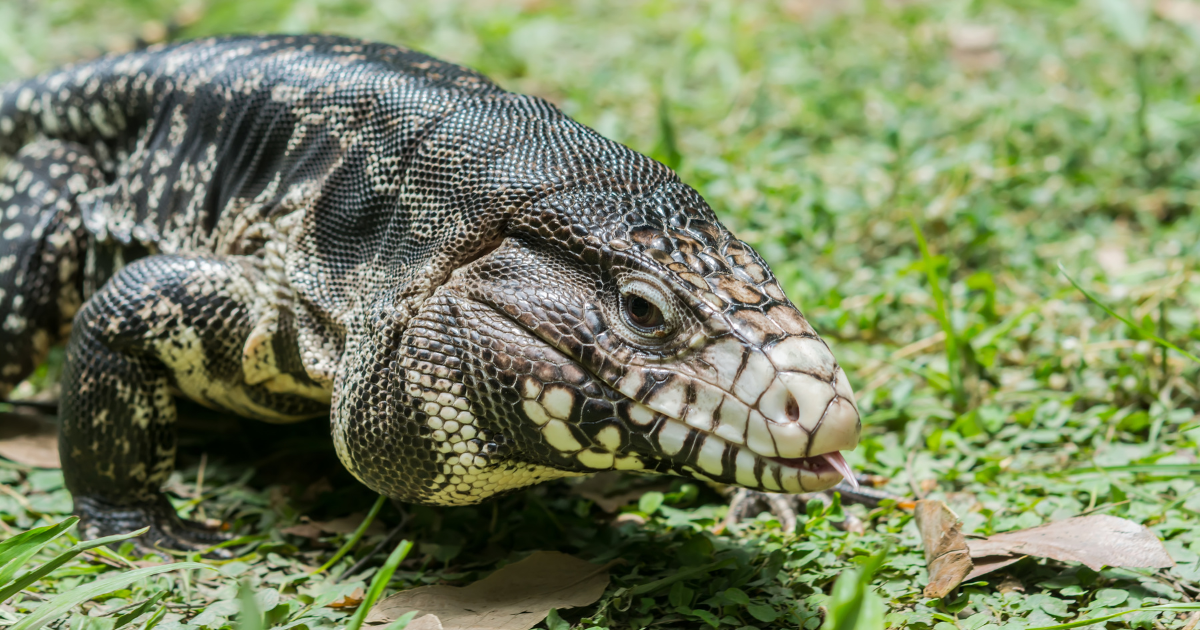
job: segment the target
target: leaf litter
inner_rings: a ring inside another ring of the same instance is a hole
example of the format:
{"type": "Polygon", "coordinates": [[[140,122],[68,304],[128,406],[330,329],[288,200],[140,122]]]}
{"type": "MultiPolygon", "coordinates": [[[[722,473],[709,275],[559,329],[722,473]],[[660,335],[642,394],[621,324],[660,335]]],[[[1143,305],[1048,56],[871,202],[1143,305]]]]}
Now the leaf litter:
{"type": "Polygon", "coordinates": [[[1133,568],[1169,568],[1176,566],[1160,539],[1147,527],[1119,517],[1101,514],[1074,517],[1034,527],[996,534],[983,539],[966,539],[961,532],[962,522],[941,500],[922,500],[917,503],[914,519],[920,532],[929,578],[923,594],[927,597],[944,597],[960,584],[1010,565],[1028,556],[1082,564],[1095,571],[1108,567],[1133,568]]]}
{"type": "Polygon", "coordinates": [[[929,582],[923,592],[927,598],[943,598],[960,584],[973,567],[958,516],[941,501],[933,500],[922,500],[917,502],[914,518],[921,535],[925,559],[929,574],[929,582]]]}
{"type": "Polygon", "coordinates": [[[550,610],[591,605],[599,599],[609,582],[608,569],[621,561],[597,565],[560,552],[537,551],[521,561],[505,566],[483,579],[464,587],[437,585],[421,587],[397,593],[378,603],[365,619],[368,625],[386,624],[412,611],[435,616],[444,630],[528,630],[546,618],[550,610]]]}

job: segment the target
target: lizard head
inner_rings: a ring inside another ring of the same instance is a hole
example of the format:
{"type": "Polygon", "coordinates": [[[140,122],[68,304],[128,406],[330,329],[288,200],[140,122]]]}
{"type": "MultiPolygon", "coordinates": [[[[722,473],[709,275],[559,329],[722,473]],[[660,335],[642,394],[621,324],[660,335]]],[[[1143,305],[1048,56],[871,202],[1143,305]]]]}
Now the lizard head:
{"type": "Polygon", "coordinates": [[[370,360],[347,373],[364,395],[335,398],[335,439],[340,452],[361,451],[341,458],[362,480],[392,497],[438,504],[467,504],[549,478],[615,469],[673,474],[762,490],[795,493],[829,488],[851,473],[840,452],[855,448],[862,427],[851,387],[830,350],[787,297],[762,257],[722,226],[704,200],[666,167],[577,127],[566,128],[574,135],[561,154],[549,153],[539,141],[509,152],[479,179],[506,185],[488,189],[478,210],[443,247],[446,274],[426,272],[431,288],[402,323],[378,326],[377,343],[358,346],[370,360]],[[356,412],[394,416],[386,425],[344,421],[356,412]],[[511,180],[513,172],[537,176],[529,181],[511,180]],[[404,464],[391,463],[389,453],[403,453],[404,464]]]}
{"type": "MultiPolygon", "coordinates": [[[[541,210],[515,222],[499,245],[453,274],[425,305],[439,314],[417,328],[434,334],[435,321],[472,331],[464,355],[469,357],[470,435],[478,442],[457,475],[464,503],[480,481],[506,489],[552,477],[613,469],[667,473],[768,491],[801,492],[830,488],[850,472],[840,452],[856,447],[861,425],[851,387],[830,350],[786,296],[761,256],[722,227],[694,191],[678,183],[649,197],[612,200],[601,195],[561,195],[544,201],[541,210]],[[588,215],[602,220],[586,222],[572,208],[594,208],[611,206],[588,215]]],[[[459,412],[450,410],[445,417],[431,416],[437,439],[452,439],[443,429],[459,412]]],[[[458,462],[454,443],[447,441],[440,448],[458,462]]]]}

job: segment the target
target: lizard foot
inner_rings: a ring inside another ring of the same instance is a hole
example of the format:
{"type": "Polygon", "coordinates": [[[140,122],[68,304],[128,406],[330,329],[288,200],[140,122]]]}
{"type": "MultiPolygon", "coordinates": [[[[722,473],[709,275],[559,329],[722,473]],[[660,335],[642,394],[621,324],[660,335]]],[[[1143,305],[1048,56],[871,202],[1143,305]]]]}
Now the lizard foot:
{"type": "MultiPolygon", "coordinates": [[[[798,515],[810,501],[817,500],[827,505],[831,503],[830,493],[836,491],[842,494],[845,503],[859,503],[871,506],[878,505],[881,499],[903,500],[902,498],[872,489],[865,485],[870,481],[865,478],[855,485],[848,484],[844,481],[826,491],[800,494],[787,494],[767,493],[745,489],[737,490],[731,500],[724,522],[726,528],[768,510],[774,515],[786,533],[795,531],[798,515]]],[[[840,530],[861,534],[865,532],[865,524],[854,515],[847,513],[845,520],[833,524],[840,530]]]]}
{"type": "Polygon", "coordinates": [[[80,518],[79,534],[86,540],[127,533],[146,527],[150,528],[148,532],[131,541],[144,552],[159,552],[163,549],[190,552],[203,551],[205,556],[216,559],[233,558],[232,553],[225,549],[210,549],[212,546],[232,539],[233,535],[202,523],[180,518],[166,497],[160,495],[154,502],[130,505],[115,505],[99,499],[84,496],[75,498],[74,511],[80,518]]]}

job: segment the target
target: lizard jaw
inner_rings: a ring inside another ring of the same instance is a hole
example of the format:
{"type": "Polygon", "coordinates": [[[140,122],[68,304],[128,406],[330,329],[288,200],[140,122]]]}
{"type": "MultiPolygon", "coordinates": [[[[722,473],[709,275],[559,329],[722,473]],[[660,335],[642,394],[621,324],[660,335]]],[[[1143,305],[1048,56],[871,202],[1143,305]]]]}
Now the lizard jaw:
{"type": "Polygon", "coordinates": [[[818,456],[786,459],[782,458],[769,458],[784,466],[805,469],[818,473],[826,473],[831,470],[839,474],[842,479],[856,489],[859,485],[853,470],[840,451],[829,452],[818,456]]]}
{"type": "MultiPolygon", "coordinates": [[[[658,443],[659,456],[681,467],[684,474],[768,491],[809,492],[834,486],[844,478],[853,485],[855,476],[840,452],[856,447],[862,424],[845,372],[828,356],[829,369],[814,369],[804,358],[812,352],[773,352],[771,357],[752,349],[744,368],[730,385],[711,376],[674,374],[647,387],[651,380],[634,371],[618,383],[629,400],[624,414],[633,425],[638,425],[658,443]],[[742,381],[743,377],[755,378],[753,382],[742,381]]],[[[825,349],[819,342],[807,342],[812,349],[825,349]]]]}
{"type": "Polygon", "coordinates": [[[676,463],[676,472],[683,475],[760,490],[791,493],[814,492],[835,486],[844,478],[853,483],[854,475],[838,450],[809,457],[786,458],[760,455],[743,445],[733,443],[715,434],[698,431],[676,420],[660,416],[651,429],[664,457],[676,463]]]}

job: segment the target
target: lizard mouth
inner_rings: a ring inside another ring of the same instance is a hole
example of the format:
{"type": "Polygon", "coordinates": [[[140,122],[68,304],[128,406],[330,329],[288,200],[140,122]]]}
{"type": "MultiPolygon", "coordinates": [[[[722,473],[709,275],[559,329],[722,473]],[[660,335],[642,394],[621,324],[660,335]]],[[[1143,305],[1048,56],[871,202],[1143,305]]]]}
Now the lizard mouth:
{"type": "Polygon", "coordinates": [[[773,457],[768,459],[785,467],[811,471],[819,476],[831,473],[837,473],[849,484],[854,488],[858,488],[857,478],[852,469],[839,450],[832,452],[810,457],[789,458],[773,457]]]}
{"type": "Polygon", "coordinates": [[[655,420],[647,425],[647,431],[657,443],[660,457],[674,462],[676,474],[771,492],[801,493],[819,491],[833,487],[843,480],[857,488],[856,477],[840,451],[834,450],[810,456],[796,457],[785,457],[757,452],[745,444],[738,444],[712,432],[699,430],[675,419],[655,413],[655,420]]]}

